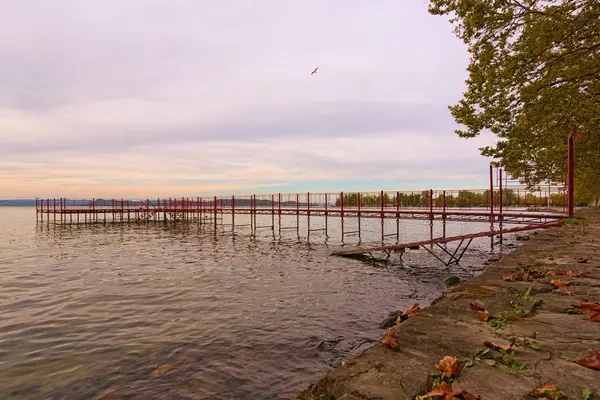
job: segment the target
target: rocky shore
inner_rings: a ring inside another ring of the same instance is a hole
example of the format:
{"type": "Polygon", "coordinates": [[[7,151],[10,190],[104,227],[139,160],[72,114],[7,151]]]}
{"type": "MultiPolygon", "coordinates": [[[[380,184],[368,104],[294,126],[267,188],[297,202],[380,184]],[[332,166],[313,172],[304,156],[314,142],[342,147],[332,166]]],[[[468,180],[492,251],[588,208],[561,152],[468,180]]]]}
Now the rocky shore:
{"type": "Polygon", "coordinates": [[[550,229],[532,237],[516,250],[494,263],[481,275],[457,287],[428,307],[398,321],[398,325],[389,332],[384,343],[378,343],[325,376],[298,396],[298,400],[413,399],[417,398],[474,399],[521,399],[536,398],[559,399],[600,399],[600,269],[600,211],[590,209],[581,211],[576,219],[568,220],[562,227],[550,229]],[[453,370],[449,372],[444,368],[455,358],[453,370]],[[446,393],[446,397],[436,397],[436,393],[446,393]]]}

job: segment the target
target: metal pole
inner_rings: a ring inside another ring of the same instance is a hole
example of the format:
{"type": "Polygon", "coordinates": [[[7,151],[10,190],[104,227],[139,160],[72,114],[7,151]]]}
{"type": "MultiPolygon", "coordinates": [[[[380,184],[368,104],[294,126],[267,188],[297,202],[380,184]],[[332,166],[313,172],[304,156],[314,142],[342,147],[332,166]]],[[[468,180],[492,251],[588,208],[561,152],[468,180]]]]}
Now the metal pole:
{"type": "Polygon", "coordinates": [[[361,239],[361,193],[359,192],[357,192],[357,196],[358,212],[357,216],[358,218],[358,232],[359,242],[361,239]]]}
{"type": "Polygon", "coordinates": [[[382,244],[384,241],[384,193],[382,189],[380,192],[381,213],[381,236],[382,244]]]}
{"type": "MultiPolygon", "coordinates": [[[[490,205],[490,230],[493,231],[494,229],[494,214],[493,209],[494,211],[493,196],[493,167],[490,163],[489,169],[490,173],[490,205]]],[[[493,236],[494,235],[490,236],[490,242],[492,249],[493,247],[494,241],[493,236]]]]}
{"type": "MultiPolygon", "coordinates": [[[[429,214],[430,224],[430,238],[433,239],[433,191],[431,188],[429,191],[429,206],[430,210],[429,214]]],[[[432,244],[431,247],[433,246],[432,244]]]]}
{"type": "Polygon", "coordinates": [[[325,210],[325,234],[326,240],[328,237],[328,198],[328,194],[326,193],[324,194],[325,210]]]}
{"type": "Polygon", "coordinates": [[[446,192],[444,189],[443,194],[443,211],[442,215],[443,223],[443,236],[445,239],[446,235],[446,192]]]}
{"type": "MultiPolygon", "coordinates": [[[[503,211],[503,193],[502,176],[503,172],[502,169],[499,169],[499,222],[499,227],[500,231],[502,230],[503,226],[503,219],[502,215],[503,211]]],[[[503,236],[504,235],[500,234],[500,244],[502,244],[503,240],[503,236]]]]}
{"type": "Polygon", "coordinates": [[[491,230],[494,230],[494,203],[493,182],[493,167],[490,163],[489,169],[490,173],[490,191],[489,195],[490,199],[490,222],[491,230]]]}
{"type": "Polygon", "coordinates": [[[571,133],[568,137],[568,216],[571,218],[574,214],[574,165],[573,142],[573,134],[571,133]]]}
{"type": "MultiPolygon", "coordinates": [[[[344,196],[343,192],[340,192],[340,198],[341,210],[340,214],[341,220],[341,234],[342,240],[343,242],[344,232],[344,196]]],[[[359,217],[359,222],[360,220],[360,207],[359,209],[358,215],[359,217]]]]}
{"type": "Polygon", "coordinates": [[[399,208],[400,204],[399,199],[399,190],[396,194],[396,219],[397,233],[396,232],[397,243],[399,240],[399,208]]]}

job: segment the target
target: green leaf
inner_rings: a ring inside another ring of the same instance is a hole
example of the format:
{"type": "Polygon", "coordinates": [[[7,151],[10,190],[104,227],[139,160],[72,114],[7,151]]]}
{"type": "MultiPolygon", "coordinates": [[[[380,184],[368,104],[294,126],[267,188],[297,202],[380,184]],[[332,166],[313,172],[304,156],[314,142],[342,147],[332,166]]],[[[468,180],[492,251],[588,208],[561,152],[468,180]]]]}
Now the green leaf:
{"type": "Polygon", "coordinates": [[[493,359],[482,359],[481,361],[491,366],[496,365],[496,361],[493,359]]]}
{"type": "Polygon", "coordinates": [[[592,390],[589,388],[587,388],[582,391],[582,400],[591,400],[592,398],[592,390]]]}
{"type": "Polygon", "coordinates": [[[535,350],[541,350],[542,346],[539,342],[532,342],[530,345],[531,348],[535,350]]]}
{"type": "Polygon", "coordinates": [[[468,368],[473,366],[474,364],[473,360],[470,359],[465,362],[464,366],[468,368]]]}

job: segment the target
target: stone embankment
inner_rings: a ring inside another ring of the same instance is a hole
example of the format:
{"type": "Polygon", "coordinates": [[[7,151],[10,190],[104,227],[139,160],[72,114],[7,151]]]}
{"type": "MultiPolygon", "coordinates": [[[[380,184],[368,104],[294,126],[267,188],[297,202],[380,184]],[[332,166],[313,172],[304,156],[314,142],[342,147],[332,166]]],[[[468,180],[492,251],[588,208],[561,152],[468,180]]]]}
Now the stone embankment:
{"type": "Polygon", "coordinates": [[[456,394],[444,398],[475,399],[466,393],[480,396],[484,400],[526,399],[536,395],[542,399],[600,399],[600,316],[598,312],[600,297],[600,212],[596,210],[583,210],[576,219],[566,221],[563,227],[549,229],[534,236],[517,249],[489,267],[483,274],[456,288],[430,306],[402,321],[393,330],[398,346],[395,350],[380,342],[326,375],[299,396],[299,400],[414,399],[433,391],[453,390],[456,394]],[[436,366],[446,356],[457,358],[453,376],[445,375],[436,366]]]}

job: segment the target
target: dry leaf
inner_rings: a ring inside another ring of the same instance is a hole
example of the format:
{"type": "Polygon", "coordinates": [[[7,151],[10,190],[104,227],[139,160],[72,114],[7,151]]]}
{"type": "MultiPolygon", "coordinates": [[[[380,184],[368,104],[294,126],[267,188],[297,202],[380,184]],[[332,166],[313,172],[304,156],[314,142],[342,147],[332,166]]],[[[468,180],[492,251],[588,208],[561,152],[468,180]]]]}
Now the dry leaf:
{"type": "Polygon", "coordinates": [[[490,312],[486,310],[487,311],[477,311],[477,318],[482,321],[487,322],[491,317],[491,316],[490,312]]]}
{"type": "Polygon", "coordinates": [[[172,368],[172,366],[168,364],[164,364],[166,365],[162,365],[153,371],[153,375],[156,376],[164,373],[170,369],[172,368]]]}
{"type": "Polygon", "coordinates": [[[529,279],[527,280],[532,281],[533,279],[537,279],[545,277],[543,273],[536,270],[530,270],[528,271],[529,279]]]}
{"type": "Polygon", "coordinates": [[[458,384],[455,384],[454,387],[453,391],[453,395],[458,396],[463,400],[479,400],[481,396],[472,394],[461,389],[458,384]]]}
{"type": "Polygon", "coordinates": [[[491,342],[489,341],[485,341],[483,344],[488,347],[498,350],[503,349],[501,350],[507,351],[511,349],[512,348],[512,344],[510,345],[504,345],[496,343],[491,342]]]}
{"type": "Polygon", "coordinates": [[[593,350],[589,349],[591,356],[578,360],[574,361],[577,363],[583,366],[591,369],[600,370],[600,351],[596,350],[593,350]]]}
{"type": "Polygon", "coordinates": [[[588,259],[586,258],[579,258],[578,260],[577,258],[577,263],[587,263],[588,259]]]}
{"type": "Polygon", "coordinates": [[[549,391],[553,392],[557,392],[558,390],[557,386],[549,382],[545,382],[542,388],[536,388],[530,395],[533,397],[538,397],[536,398],[542,397],[546,398],[546,392],[549,391]]]}
{"type": "Polygon", "coordinates": [[[457,360],[457,358],[453,356],[445,356],[439,363],[435,365],[442,373],[443,376],[452,376],[457,377],[463,369],[463,363],[457,360]]]}
{"type": "Polygon", "coordinates": [[[468,309],[472,311],[483,311],[484,309],[484,307],[482,303],[475,301],[469,301],[468,304],[468,309]]]}
{"type": "Polygon", "coordinates": [[[552,279],[550,283],[557,288],[562,288],[569,285],[569,282],[566,282],[558,279],[554,279],[553,281],[552,279]]]}
{"type": "Polygon", "coordinates": [[[512,275],[502,276],[501,280],[502,279],[504,281],[514,281],[518,280],[519,274],[515,274],[517,275],[512,275]]]}
{"type": "Polygon", "coordinates": [[[581,271],[567,270],[569,271],[565,271],[565,275],[572,277],[581,277],[583,274],[583,272],[581,271]]]}
{"type": "Polygon", "coordinates": [[[558,270],[552,270],[548,271],[548,275],[564,275],[572,277],[580,277],[584,274],[583,273],[582,271],[568,270],[560,270],[556,269],[558,270]]]}
{"type": "Polygon", "coordinates": [[[443,396],[443,400],[449,400],[454,399],[454,394],[452,388],[450,384],[444,381],[443,381],[436,385],[431,391],[420,397],[423,399],[427,399],[427,398],[443,396]]]}
{"type": "Polygon", "coordinates": [[[415,303],[405,311],[404,315],[406,315],[409,317],[413,316],[417,314],[417,312],[421,310],[418,303],[415,303]]]}
{"type": "Polygon", "coordinates": [[[390,348],[394,350],[398,349],[400,347],[398,342],[397,339],[394,328],[391,328],[381,341],[382,344],[386,345],[390,348]]]}
{"type": "Polygon", "coordinates": [[[578,306],[575,306],[578,308],[591,320],[600,322],[600,303],[593,303],[582,300],[578,306]]]}
{"type": "Polygon", "coordinates": [[[52,323],[45,326],[51,327],[54,327],[59,326],[55,323],[52,323]]]}
{"type": "Polygon", "coordinates": [[[400,325],[401,323],[410,317],[411,317],[417,314],[417,312],[421,310],[418,303],[415,303],[410,307],[402,314],[397,317],[396,320],[396,326],[400,325]]]}
{"type": "Polygon", "coordinates": [[[564,296],[573,296],[573,295],[572,291],[568,290],[558,290],[557,293],[564,296]]]}

